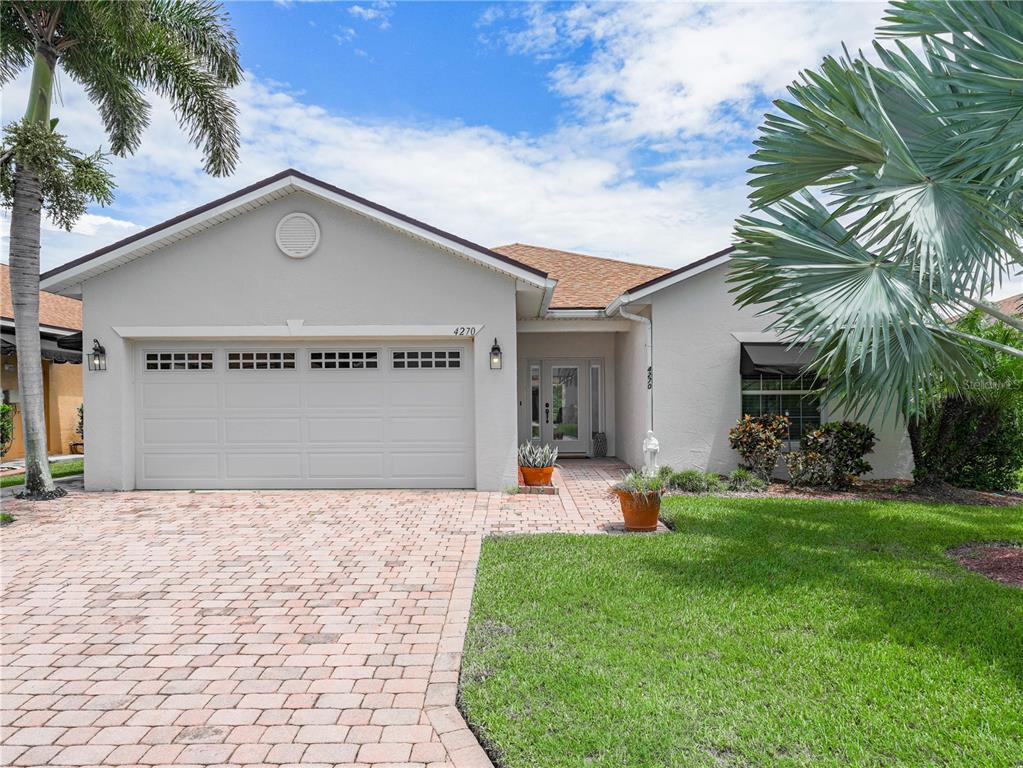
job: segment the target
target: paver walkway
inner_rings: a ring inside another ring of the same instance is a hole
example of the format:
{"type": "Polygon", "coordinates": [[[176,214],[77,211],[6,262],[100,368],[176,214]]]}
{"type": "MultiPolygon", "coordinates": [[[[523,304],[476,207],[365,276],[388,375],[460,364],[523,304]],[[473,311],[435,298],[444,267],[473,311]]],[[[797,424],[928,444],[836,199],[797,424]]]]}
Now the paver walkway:
{"type": "Polygon", "coordinates": [[[622,471],[616,461],[564,461],[559,496],[452,491],[290,491],[74,493],[57,502],[29,504],[5,498],[4,509],[19,518],[2,532],[3,725],[0,765],[31,766],[418,766],[490,766],[455,706],[458,672],[481,539],[486,534],[548,531],[597,532],[619,528],[620,512],[606,489],[622,471]]]}

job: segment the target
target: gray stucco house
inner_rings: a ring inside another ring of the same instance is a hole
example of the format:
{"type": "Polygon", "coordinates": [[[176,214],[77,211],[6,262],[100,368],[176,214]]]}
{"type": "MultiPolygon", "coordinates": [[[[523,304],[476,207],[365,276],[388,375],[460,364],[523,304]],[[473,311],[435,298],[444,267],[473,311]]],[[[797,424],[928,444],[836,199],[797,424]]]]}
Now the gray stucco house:
{"type": "MultiPolygon", "coordinates": [[[[556,444],[564,455],[592,455],[595,449],[642,466],[642,441],[651,427],[660,442],[659,463],[726,471],[737,464],[726,433],[742,412],[789,411],[796,431],[825,417],[765,328],[766,320],[733,306],[725,285],[727,249],[674,271],[524,245],[488,249],[293,170],[288,170],[43,274],[42,289],[83,298],[85,348],[95,339],[105,349],[105,370],[85,371],[87,489],[190,488],[453,487],[499,490],[516,482],[516,445],[528,439],[556,444]]],[[[911,466],[903,427],[890,423],[879,429],[879,446],[871,458],[877,476],[908,476],[911,466]]]]}

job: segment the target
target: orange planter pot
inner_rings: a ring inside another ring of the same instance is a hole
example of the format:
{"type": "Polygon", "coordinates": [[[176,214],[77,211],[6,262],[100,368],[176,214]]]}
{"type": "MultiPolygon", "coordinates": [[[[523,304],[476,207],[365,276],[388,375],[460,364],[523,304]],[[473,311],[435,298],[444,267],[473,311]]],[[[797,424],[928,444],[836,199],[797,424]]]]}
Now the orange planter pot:
{"type": "Polygon", "coordinates": [[[520,467],[523,481],[526,486],[549,486],[552,484],[551,480],[554,467],[520,467]]]}
{"type": "Polygon", "coordinates": [[[657,529],[661,499],[660,493],[636,494],[625,491],[614,491],[619,499],[624,520],[624,526],[627,531],[653,531],[657,529]]]}

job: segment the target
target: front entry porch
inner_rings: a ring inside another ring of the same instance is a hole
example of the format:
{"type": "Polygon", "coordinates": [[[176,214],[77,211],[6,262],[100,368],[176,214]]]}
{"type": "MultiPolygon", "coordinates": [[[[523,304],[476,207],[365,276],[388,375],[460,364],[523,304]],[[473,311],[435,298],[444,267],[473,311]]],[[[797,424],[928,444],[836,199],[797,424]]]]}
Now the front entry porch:
{"type": "Polygon", "coordinates": [[[559,455],[567,457],[598,457],[615,455],[614,404],[615,332],[596,330],[592,332],[540,332],[520,333],[518,339],[518,422],[519,442],[533,442],[558,448],[559,455]]]}

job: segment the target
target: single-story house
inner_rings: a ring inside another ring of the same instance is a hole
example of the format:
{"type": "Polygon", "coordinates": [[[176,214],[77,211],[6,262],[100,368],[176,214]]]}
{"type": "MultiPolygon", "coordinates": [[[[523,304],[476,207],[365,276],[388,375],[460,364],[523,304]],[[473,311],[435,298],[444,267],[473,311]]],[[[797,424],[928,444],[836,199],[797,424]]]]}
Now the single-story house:
{"type": "MultiPolygon", "coordinates": [[[[78,425],[78,409],[83,400],[82,359],[79,342],[82,318],[82,302],[78,299],[41,291],[39,309],[44,402],[48,450],[51,455],[72,453],[72,445],[80,443],[82,437],[76,433],[78,425]]],[[[0,263],[0,386],[3,402],[18,407],[21,402],[16,349],[16,332],[10,284],[10,267],[0,263]]],[[[20,413],[15,413],[13,441],[3,459],[21,459],[24,455],[24,435],[20,413]]]]}
{"type": "MultiPolygon", "coordinates": [[[[642,466],[644,440],[651,428],[660,442],[659,464],[727,471],[737,464],[726,434],[741,412],[789,411],[796,431],[823,418],[798,375],[798,362],[763,331],[766,320],[734,307],[724,281],[728,248],[675,271],[525,245],[486,248],[294,170],[287,170],[45,273],[45,289],[84,298],[85,349],[102,346],[105,369],[85,372],[86,434],[90,452],[85,481],[89,489],[176,488],[505,488],[516,484],[516,446],[527,439],[553,444],[565,455],[609,455],[642,466]]],[[[880,443],[872,459],[878,476],[907,476],[910,468],[904,428],[889,423],[880,430],[880,443]]]]}

